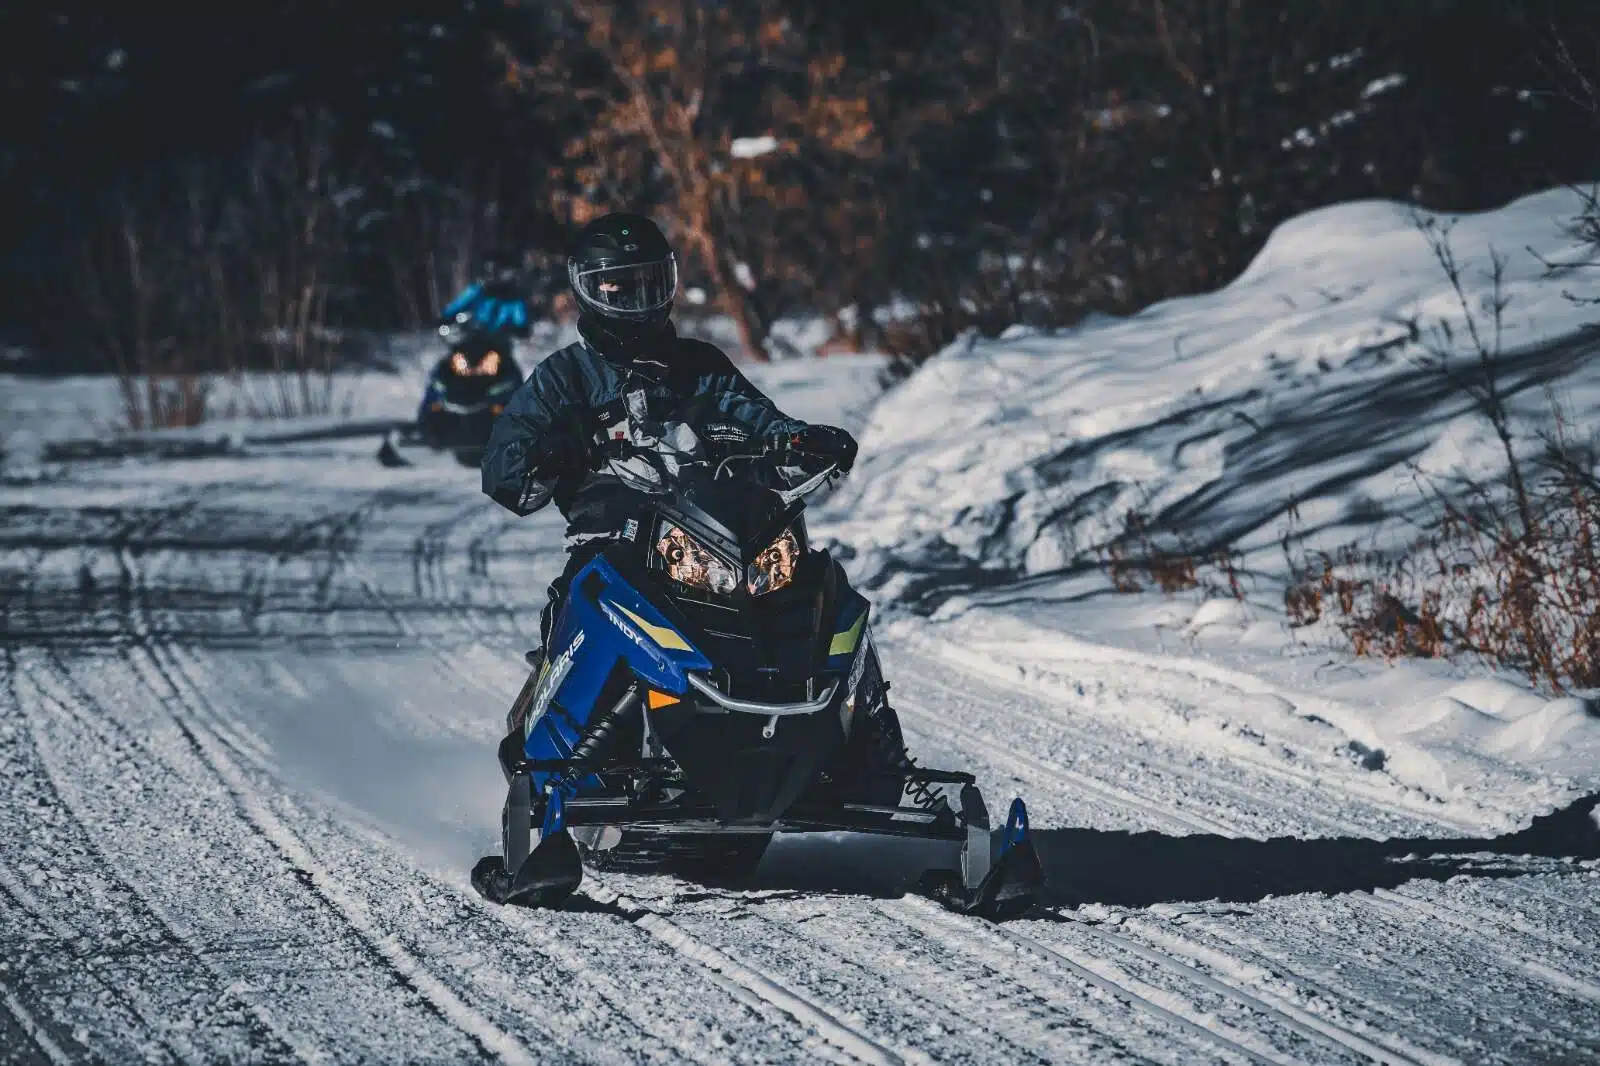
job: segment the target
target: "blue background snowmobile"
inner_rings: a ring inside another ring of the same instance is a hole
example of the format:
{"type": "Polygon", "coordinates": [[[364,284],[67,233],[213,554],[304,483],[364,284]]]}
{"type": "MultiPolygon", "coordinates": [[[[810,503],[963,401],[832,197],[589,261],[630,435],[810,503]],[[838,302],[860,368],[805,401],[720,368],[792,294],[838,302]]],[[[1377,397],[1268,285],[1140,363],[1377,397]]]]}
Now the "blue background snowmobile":
{"type": "Polygon", "coordinates": [[[803,520],[804,498],[836,474],[831,465],[809,476],[782,455],[725,449],[728,425],[718,425],[720,458],[686,424],[670,424],[652,449],[615,441],[607,445],[611,470],[639,495],[639,508],[618,539],[580,572],[552,629],[548,657],[529,653],[534,672],[514,706],[498,756],[509,789],[502,815],[502,854],[484,857],[473,870],[473,885],[490,900],[534,906],[556,906],[580,884],[583,862],[598,868],[661,868],[708,882],[752,873],[774,832],[862,832],[948,841],[960,847],[960,870],[930,870],[919,887],[953,909],[1000,919],[1027,909],[1042,877],[1020,798],[1012,803],[1005,826],[995,829],[971,775],[919,769],[907,758],[870,635],[869,606],[827,552],[809,545],[803,520]]]}
{"type": "Polygon", "coordinates": [[[379,452],[379,461],[390,466],[407,465],[396,448],[401,443],[419,443],[436,451],[450,451],[462,465],[477,467],[494,421],[524,378],[511,352],[510,337],[469,328],[440,333],[450,341],[450,351],[430,370],[414,424],[404,433],[387,436],[379,452]]]}

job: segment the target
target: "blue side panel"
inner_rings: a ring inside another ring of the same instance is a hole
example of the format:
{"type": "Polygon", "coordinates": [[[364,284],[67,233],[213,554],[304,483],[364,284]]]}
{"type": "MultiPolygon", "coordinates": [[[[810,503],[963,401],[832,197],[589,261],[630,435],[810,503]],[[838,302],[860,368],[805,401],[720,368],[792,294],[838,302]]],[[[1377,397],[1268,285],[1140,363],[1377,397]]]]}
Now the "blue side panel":
{"type": "MultiPolygon", "coordinates": [[[[688,687],[685,671],[709,670],[712,663],[667,621],[666,617],[624,579],[603,557],[597,557],[576,576],[570,595],[553,628],[548,665],[535,700],[543,700],[545,684],[555,684],[554,695],[528,728],[524,748],[526,758],[541,760],[570,758],[619,660],[625,661],[639,679],[659,690],[681,695],[688,687]],[[585,591],[596,576],[601,584],[597,596],[585,591]]],[[[541,792],[553,774],[541,772],[533,774],[535,788],[541,792]]],[[[580,789],[599,784],[590,777],[579,783],[580,789]]]]}

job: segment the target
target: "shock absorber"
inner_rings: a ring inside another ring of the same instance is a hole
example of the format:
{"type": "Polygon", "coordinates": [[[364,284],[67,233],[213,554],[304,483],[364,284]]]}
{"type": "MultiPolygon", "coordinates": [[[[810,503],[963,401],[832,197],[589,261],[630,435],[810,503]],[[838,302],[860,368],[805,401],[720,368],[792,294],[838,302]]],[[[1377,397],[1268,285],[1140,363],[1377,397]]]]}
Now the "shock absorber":
{"type": "Polygon", "coordinates": [[[595,761],[607,755],[629,705],[637,697],[637,688],[630,684],[617,702],[609,708],[596,711],[587,726],[583,735],[573,749],[572,760],[580,762],[595,761]]]}
{"type": "Polygon", "coordinates": [[[871,724],[868,735],[873,749],[873,759],[880,766],[907,779],[906,792],[913,804],[923,810],[933,810],[943,802],[943,796],[927,782],[916,778],[920,768],[907,751],[897,718],[893,718],[887,699],[889,683],[884,680],[868,713],[871,724]]]}

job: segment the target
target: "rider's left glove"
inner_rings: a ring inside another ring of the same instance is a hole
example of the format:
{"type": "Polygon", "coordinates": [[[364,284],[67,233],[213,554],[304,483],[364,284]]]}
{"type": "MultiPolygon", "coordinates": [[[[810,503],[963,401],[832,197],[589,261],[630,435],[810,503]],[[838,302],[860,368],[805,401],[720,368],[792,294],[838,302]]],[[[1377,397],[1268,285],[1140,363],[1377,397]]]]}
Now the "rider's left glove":
{"type": "Polygon", "coordinates": [[[852,468],[858,452],[858,445],[852,435],[840,428],[824,425],[809,425],[798,428],[788,428],[780,433],[775,433],[771,444],[776,450],[794,453],[804,456],[825,460],[836,465],[841,472],[847,472],[852,468]]]}

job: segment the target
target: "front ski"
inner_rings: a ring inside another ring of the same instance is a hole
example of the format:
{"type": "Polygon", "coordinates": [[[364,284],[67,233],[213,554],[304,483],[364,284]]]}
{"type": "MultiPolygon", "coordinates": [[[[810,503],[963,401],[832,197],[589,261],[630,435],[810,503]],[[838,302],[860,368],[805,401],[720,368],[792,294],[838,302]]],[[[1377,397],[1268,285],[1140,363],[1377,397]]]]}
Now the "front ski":
{"type": "Polygon", "coordinates": [[[578,850],[569,833],[562,831],[545,837],[521,864],[514,876],[508,873],[502,855],[485,856],[474,866],[471,877],[473,887],[490,902],[535,908],[559,907],[576,889],[582,880],[582,867],[578,850]]]}
{"type": "Polygon", "coordinates": [[[551,791],[544,804],[542,828],[537,845],[532,847],[533,796],[531,778],[525,770],[512,773],[503,815],[503,855],[484,856],[475,866],[470,877],[474,888],[490,902],[530,907],[556,907],[566,900],[582,881],[581,857],[565,823],[565,796],[559,788],[551,791]]]}
{"type": "Polygon", "coordinates": [[[996,922],[1018,917],[1031,908],[1044,881],[1043,869],[1029,833],[1026,806],[1020,798],[1013,799],[1004,829],[997,835],[990,830],[985,806],[975,786],[962,789],[962,815],[969,834],[962,850],[960,871],[942,870],[928,871],[919,885],[919,892],[955,912],[980,917],[996,922]]]}
{"type": "Polygon", "coordinates": [[[413,465],[399,450],[402,439],[401,433],[392,429],[384,435],[376,457],[378,462],[386,468],[394,468],[409,467],[413,465]]]}

